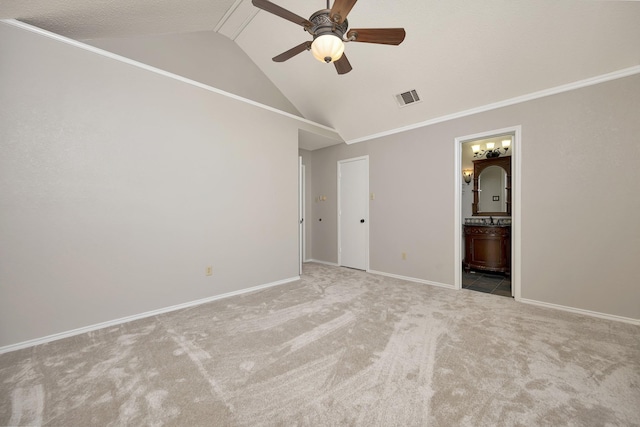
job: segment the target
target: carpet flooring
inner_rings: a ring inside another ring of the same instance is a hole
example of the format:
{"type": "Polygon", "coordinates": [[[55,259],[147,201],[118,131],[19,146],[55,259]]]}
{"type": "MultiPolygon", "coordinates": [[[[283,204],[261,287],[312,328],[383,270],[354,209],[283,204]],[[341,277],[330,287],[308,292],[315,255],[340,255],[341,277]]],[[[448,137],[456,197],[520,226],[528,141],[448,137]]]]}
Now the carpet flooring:
{"type": "Polygon", "coordinates": [[[349,269],[308,263],[300,281],[221,300],[0,355],[0,425],[95,426],[347,426],[640,426],[640,327],[519,303],[512,299],[465,290],[457,291],[417,284],[349,269]]]}

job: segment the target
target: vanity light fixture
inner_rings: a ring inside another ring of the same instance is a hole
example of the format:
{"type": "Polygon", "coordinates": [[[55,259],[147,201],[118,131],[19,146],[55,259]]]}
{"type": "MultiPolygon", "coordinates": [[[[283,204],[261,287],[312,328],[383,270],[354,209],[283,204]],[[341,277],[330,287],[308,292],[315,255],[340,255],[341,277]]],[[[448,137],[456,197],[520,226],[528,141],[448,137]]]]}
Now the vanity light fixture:
{"type": "Polygon", "coordinates": [[[495,143],[491,142],[486,143],[485,150],[481,150],[481,146],[479,144],[475,145],[472,145],[472,149],[474,157],[478,158],[482,157],[486,155],[486,158],[497,158],[502,154],[506,154],[511,144],[511,139],[506,139],[501,142],[502,147],[495,148],[495,143]]]}
{"type": "Polygon", "coordinates": [[[466,169],[462,171],[463,177],[465,182],[469,185],[472,179],[473,174],[473,170],[469,169],[466,169]]]}

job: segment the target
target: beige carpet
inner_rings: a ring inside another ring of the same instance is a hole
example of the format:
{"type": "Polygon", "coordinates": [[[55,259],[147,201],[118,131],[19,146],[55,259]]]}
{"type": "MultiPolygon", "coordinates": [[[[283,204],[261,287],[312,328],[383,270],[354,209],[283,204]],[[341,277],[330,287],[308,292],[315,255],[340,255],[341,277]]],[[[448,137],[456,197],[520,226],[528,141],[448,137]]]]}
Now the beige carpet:
{"type": "Polygon", "coordinates": [[[342,268],[307,264],[301,281],[219,301],[6,354],[0,356],[0,425],[103,426],[250,426],[271,425],[294,426],[481,426],[640,425],[640,327],[516,303],[511,299],[464,290],[455,291],[411,283],[342,268]]]}

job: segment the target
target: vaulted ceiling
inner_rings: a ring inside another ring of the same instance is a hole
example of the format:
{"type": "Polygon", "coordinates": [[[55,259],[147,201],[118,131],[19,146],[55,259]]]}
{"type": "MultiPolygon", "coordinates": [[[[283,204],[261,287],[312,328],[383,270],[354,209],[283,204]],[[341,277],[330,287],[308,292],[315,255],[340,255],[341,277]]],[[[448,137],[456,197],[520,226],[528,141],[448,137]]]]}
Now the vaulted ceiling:
{"type": "MultiPolygon", "coordinates": [[[[404,27],[408,36],[400,46],[347,43],[345,50],[354,71],[338,76],[333,65],[321,64],[306,51],[283,63],[274,63],[271,58],[311,38],[301,27],[254,7],[249,0],[115,0],[105,1],[67,0],[3,0],[0,6],[0,18],[14,18],[74,39],[90,39],[201,31],[216,31],[235,41],[305,118],[334,128],[346,142],[358,142],[394,130],[540,91],[640,65],[640,1],[536,0],[359,0],[348,16],[350,28],[404,27]],[[414,89],[418,92],[421,102],[400,108],[394,95],[414,89]]],[[[277,4],[305,18],[326,6],[325,0],[272,0],[277,4]]]]}

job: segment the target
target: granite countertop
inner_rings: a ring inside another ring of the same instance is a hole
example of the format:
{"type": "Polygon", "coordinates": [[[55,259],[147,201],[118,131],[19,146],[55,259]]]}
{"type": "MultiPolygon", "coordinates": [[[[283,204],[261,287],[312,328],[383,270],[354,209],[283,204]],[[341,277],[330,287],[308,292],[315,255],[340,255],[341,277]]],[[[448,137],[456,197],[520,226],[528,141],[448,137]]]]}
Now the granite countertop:
{"type": "Polygon", "coordinates": [[[488,227],[509,227],[512,225],[510,224],[500,224],[496,223],[492,224],[488,223],[480,223],[474,224],[466,223],[463,225],[467,226],[471,226],[488,227]]]}

